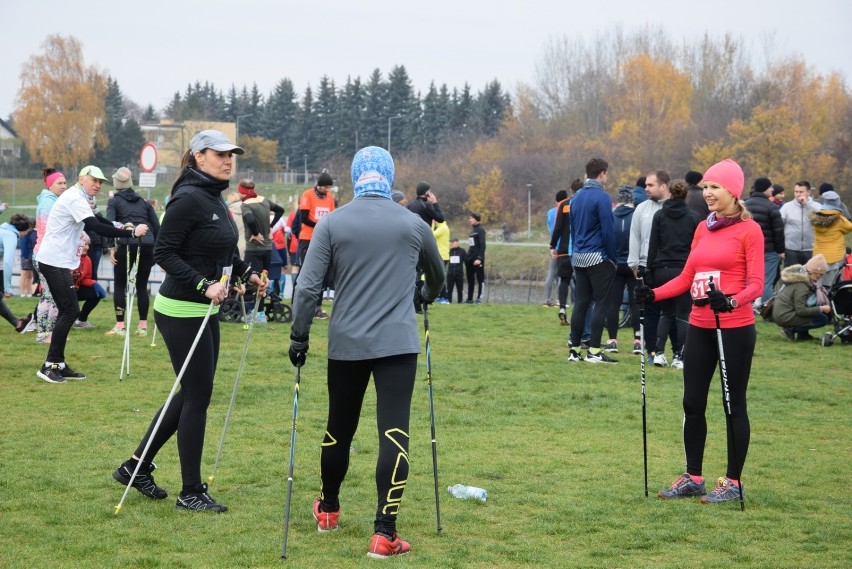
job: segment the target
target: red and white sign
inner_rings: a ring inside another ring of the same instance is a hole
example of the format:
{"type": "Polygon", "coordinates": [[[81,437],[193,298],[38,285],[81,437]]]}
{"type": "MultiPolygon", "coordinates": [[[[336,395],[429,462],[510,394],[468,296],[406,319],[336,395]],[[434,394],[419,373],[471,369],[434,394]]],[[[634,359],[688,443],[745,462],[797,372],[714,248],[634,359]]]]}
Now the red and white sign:
{"type": "Polygon", "coordinates": [[[153,172],[157,165],[158,159],[157,150],[153,143],[148,142],[144,144],[140,151],[139,158],[139,163],[142,171],[148,173],[153,172]]]}

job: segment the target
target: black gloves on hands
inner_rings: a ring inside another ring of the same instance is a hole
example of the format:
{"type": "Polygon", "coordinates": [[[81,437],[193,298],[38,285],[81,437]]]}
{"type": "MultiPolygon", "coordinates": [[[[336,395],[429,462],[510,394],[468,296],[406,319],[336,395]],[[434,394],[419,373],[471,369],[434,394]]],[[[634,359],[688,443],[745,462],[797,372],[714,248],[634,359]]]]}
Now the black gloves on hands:
{"type": "Polygon", "coordinates": [[[715,312],[729,312],[733,310],[730,300],[722,291],[716,290],[710,290],[707,295],[711,309],[715,312]]]}
{"type": "Polygon", "coordinates": [[[434,301],[434,299],[429,300],[424,296],[422,287],[417,287],[416,292],[418,296],[419,302],[424,305],[431,305],[434,301]]]}
{"type": "Polygon", "coordinates": [[[653,290],[649,286],[644,284],[639,284],[634,289],[634,301],[639,304],[653,303],[655,298],[655,294],[653,290]]]}
{"type": "Polygon", "coordinates": [[[309,339],[307,335],[302,337],[293,337],[291,334],[291,343],[288,354],[293,366],[300,367],[306,363],[306,355],[309,348],[309,339]]]}

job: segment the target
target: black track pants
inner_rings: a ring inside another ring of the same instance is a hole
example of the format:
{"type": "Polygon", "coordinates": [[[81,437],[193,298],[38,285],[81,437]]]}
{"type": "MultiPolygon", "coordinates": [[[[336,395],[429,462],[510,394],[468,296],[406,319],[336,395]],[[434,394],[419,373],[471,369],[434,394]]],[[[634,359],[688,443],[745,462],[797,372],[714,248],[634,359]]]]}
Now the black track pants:
{"type": "Polygon", "coordinates": [[[376,515],[378,520],[395,520],[406,484],[409,470],[409,427],[410,409],[417,364],[417,354],[403,354],[379,359],[355,361],[328,360],[328,384],[329,406],[327,430],[322,443],[321,460],[322,498],[327,503],[338,504],[338,495],[349,466],[350,445],[357,429],[364,395],[372,372],[377,396],[377,419],[379,450],[375,473],[378,502],[376,515]]]}

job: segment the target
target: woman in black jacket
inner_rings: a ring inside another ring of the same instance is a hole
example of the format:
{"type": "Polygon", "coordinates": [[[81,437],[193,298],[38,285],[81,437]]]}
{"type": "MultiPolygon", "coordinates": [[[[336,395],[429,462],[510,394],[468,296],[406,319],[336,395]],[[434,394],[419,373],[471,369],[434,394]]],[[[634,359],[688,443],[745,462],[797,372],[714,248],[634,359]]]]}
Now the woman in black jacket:
{"type": "Polygon", "coordinates": [[[139,320],[136,334],[142,336],[147,335],[147,319],[149,308],[148,281],[154,262],[154,245],[159,228],[159,222],[153,207],[132,188],[132,176],[129,168],[123,167],[118,169],[112,177],[117,193],[108,201],[107,220],[133,226],[144,222],[151,229],[144,237],[138,240],[122,238],[116,240],[116,246],[111,250],[110,257],[114,267],[115,290],[113,297],[117,324],[106,335],[125,335],[125,311],[133,308],[126,306],[127,297],[126,292],[128,274],[138,259],[135,276],[136,297],[138,302],[139,320]]]}
{"type": "MultiPolygon", "coordinates": [[[[218,281],[223,276],[257,284],[262,295],[267,285],[252,268],[240,259],[237,252],[238,230],[220,194],[228,188],[233,154],[243,154],[243,149],[232,144],[222,132],[206,130],[195,135],[182,161],[182,172],[173,187],[154,250],[154,259],[167,274],[154,303],[155,321],[167,347],[175,373],[183,366],[211,302],[216,306],[226,298],[227,286],[218,281]]],[[[228,509],[207,494],[207,485],[202,482],[200,470],[207,414],[219,352],[219,318],[210,317],[181,380],[181,388],[172,399],[168,408],[159,410],[132,457],[120,465],[113,474],[114,479],[125,485],[129,483],[160,414],[165,414],[132,485],[144,495],[154,499],[166,499],[168,491],[157,486],[151,474],[155,467],[153,459],[164,444],[176,433],[183,485],[175,507],[185,510],[223,512],[228,509]]]]}
{"type": "MultiPolygon", "coordinates": [[[[647,258],[647,267],[651,275],[649,279],[654,287],[667,282],[681,273],[690,252],[694,233],[701,220],[700,215],[689,207],[685,201],[688,191],[688,186],[684,180],[675,180],[670,185],[670,198],[664,201],[662,209],[654,214],[647,258]]],[[[666,367],[668,363],[665,354],[665,345],[672,326],[676,327],[676,334],[673,338],[673,356],[671,367],[678,369],[683,369],[682,354],[689,325],[688,321],[692,306],[691,294],[687,292],[673,298],[660,301],[660,317],[657,329],[657,340],[653,362],[655,366],[666,367]],[[675,336],[678,344],[674,345],[675,336]]]]}

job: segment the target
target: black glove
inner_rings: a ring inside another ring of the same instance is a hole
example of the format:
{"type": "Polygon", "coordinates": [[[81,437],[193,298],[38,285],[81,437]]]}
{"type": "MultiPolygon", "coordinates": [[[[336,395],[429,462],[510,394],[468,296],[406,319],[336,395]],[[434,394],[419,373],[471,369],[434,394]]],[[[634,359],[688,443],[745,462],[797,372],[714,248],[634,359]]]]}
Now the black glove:
{"type": "Polygon", "coordinates": [[[715,312],[729,312],[733,310],[730,300],[722,291],[716,290],[710,290],[707,295],[711,309],[715,312]]]}
{"type": "Polygon", "coordinates": [[[288,354],[293,366],[300,367],[306,363],[306,355],[309,348],[309,336],[295,337],[291,335],[291,343],[288,354]]]}
{"type": "Polygon", "coordinates": [[[431,305],[434,301],[434,299],[429,300],[424,296],[423,291],[423,287],[419,287],[416,289],[416,293],[418,297],[419,302],[424,305],[431,305]]]}
{"type": "Polygon", "coordinates": [[[653,303],[655,298],[655,294],[653,290],[649,286],[644,284],[640,284],[635,287],[633,292],[634,294],[634,301],[639,304],[653,303]]]}

